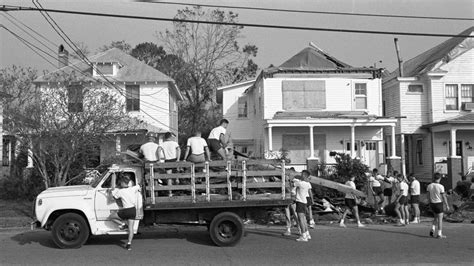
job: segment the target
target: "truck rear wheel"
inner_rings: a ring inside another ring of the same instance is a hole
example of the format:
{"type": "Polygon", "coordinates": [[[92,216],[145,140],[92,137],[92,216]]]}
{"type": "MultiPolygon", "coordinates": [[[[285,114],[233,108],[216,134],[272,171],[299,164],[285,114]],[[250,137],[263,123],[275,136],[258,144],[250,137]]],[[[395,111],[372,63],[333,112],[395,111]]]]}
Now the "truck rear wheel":
{"type": "Polygon", "coordinates": [[[85,220],[81,215],[74,213],[67,213],[58,217],[54,222],[52,228],[52,234],[54,243],[60,248],[65,249],[79,248],[88,240],[90,232],[89,228],[85,220]]]}
{"type": "Polygon", "coordinates": [[[243,235],[244,228],[243,223],[240,217],[234,213],[230,212],[224,212],[220,213],[214,217],[210,225],[209,231],[212,241],[218,246],[233,246],[237,244],[241,239],[243,235]]]}

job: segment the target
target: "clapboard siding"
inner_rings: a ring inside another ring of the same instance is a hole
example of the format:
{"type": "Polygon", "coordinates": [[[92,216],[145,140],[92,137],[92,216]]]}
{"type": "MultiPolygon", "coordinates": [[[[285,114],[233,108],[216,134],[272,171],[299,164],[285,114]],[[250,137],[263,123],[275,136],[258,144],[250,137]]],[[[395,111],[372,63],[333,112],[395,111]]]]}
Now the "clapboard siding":
{"type": "Polygon", "coordinates": [[[159,128],[166,130],[170,130],[174,131],[178,128],[170,128],[170,109],[169,111],[170,103],[169,90],[166,82],[162,84],[154,85],[150,85],[140,84],[140,112],[130,112],[130,114],[142,119],[148,123],[159,128]]]}
{"type": "Polygon", "coordinates": [[[354,93],[354,88],[356,83],[367,83],[367,113],[375,115],[382,115],[381,88],[381,84],[380,79],[375,79],[371,80],[367,79],[330,78],[323,79],[312,78],[268,78],[264,80],[265,90],[263,94],[264,110],[264,119],[271,119],[276,112],[283,111],[282,81],[309,81],[314,80],[325,81],[326,91],[326,107],[323,111],[351,111],[355,110],[354,93]]]}
{"type": "Polygon", "coordinates": [[[227,129],[231,134],[234,139],[253,139],[253,131],[251,130],[253,122],[255,101],[254,101],[253,94],[248,95],[244,92],[253,84],[244,84],[241,86],[236,86],[229,88],[224,89],[222,102],[223,116],[230,121],[227,129]],[[247,118],[238,118],[238,98],[246,95],[247,99],[247,106],[248,110],[247,114],[247,118]]]}
{"type": "Polygon", "coordinates": [[[420,126],[429,122],[428,103],[428,86],[422,82],[416,81],[412,82],[400,82],[399,86],[400,90],[400,116],[405,116],[406,118],[401,119],[400,125],[400,129],[404,134],[420,133],[420,126]],[[410,92],[408,91],[409,85],[423,85],[423,93],[418,93],[410,92]]]}

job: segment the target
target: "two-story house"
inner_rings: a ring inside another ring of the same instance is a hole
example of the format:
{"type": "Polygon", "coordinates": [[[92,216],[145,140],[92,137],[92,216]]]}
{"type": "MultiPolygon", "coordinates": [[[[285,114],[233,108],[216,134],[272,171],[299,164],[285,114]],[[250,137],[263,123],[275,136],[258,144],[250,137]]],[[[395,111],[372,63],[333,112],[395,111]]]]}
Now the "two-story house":
{"type": "MultiPolygon", "coordinates": [[[[403,63],[402,70],[398,69],[383,79],[383,99],[387,116],[402,117],[396,128],[397,140],[396,151],[402,158],[402,167],[406,173],[413,173],[426,182],[430,181],[434,172],[449,174],[444,183],[451,188],[469,168],[474,166],[474,105],[474,38],[462,37],[453,37],[403,63]]],[[[474,26],[458,34],[464,36],[474,36],[474,26]]]]}
{"type": "Polygon", "coordinates": [[[222,94],[223,114],[230,122],[228,127],[237,149],[245,146],[245,151],[261,158],[267,152],[286,151],[291,161],[291,165],[298,169],[305,169],[308,163],[315,161],[324,162],[329,164],[336,162],[330,155],[331,151],[350,153],[354,157],[360,157],[369,167],[376,167],[385,162],[384,145],[384,127],[395,128],[397,119],[382,117],[381,69],[362,67],[353,67],[331,56],[313,45],[304,49],[279,66],[263,70],[255,80],[218,88],[222,94]]]}
{"type": "MultiPolygon", "coordinates": [[[[181,94],[173,79],[150,66],[116,48],[89,57],[87,62],[80,60],[69,63],[68,52],[60,45],[59,52],[59,66],[57,70],[37,78],[34,83],[43,91],[50,87],[51,76],[57,73],[81,73],[82,78],[95,89],[102,89],[117,94],[122,98],[127,113],[132,117],[133,129],[117,129],[109,132],[110,140],[101,144],[100,149],[100,161],[124,151],[132,144],[140,145],[146,141],[146,135],[153,135],[162,142],[164,133],[169,132],[178,133],[178,106],[177,102],[183,99],[181,94]]],[[[81,112],[84,100],[82,95],[83,91],[81,84],[66,85],[68,94],[68,112],[81,112]]]]}

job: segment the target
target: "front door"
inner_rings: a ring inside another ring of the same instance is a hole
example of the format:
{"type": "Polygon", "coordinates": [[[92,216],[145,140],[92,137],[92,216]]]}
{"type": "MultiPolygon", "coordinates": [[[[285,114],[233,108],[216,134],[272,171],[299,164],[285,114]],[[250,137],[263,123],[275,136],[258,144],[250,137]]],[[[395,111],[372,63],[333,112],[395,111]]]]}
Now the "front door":
{"type": "Polygon", "coordinates": [[[96,218],[98,221],[105,220],[110,220],[111,218],[110,216],[112,212],[116,211],[120,208],[117,202],[113,197],[111,193],[112,188],[116,186],[112,185],[115,184],[117,179],[116,174],[113,172],[106,177],[104,181],[99,184],[96,190],[95,199],[95,208],[96,218]]]}
{"type": "Polygon", "coordinates": [[[375,141],[362,141],[361,144],[362,147],[361,152],[361,159],[364,163],[370,167],[370,169],[377,168],[377,142],[375,141]]]}

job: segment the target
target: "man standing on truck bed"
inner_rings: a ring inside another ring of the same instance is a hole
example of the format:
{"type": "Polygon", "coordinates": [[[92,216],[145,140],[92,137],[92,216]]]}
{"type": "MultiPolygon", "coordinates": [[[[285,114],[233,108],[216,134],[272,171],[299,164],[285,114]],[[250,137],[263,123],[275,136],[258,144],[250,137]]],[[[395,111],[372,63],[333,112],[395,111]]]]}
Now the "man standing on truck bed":
{"type": "Polygon", "coordinates": [[[158,145],[159,144],[155,143],[155,137],[154,137],[150,135],[147,138],[148,141],[140,147],[140,152],[144,157],[145,160],[150,162],[154,162],[158,160],[158,145]]]}
{"type": "Polygon", "coordinates": [[[225,139],[226,129],[229,123],[230,122],[226,119],[222,119],[219,124],[219,126],[212,129],[208,138],[209,145],[211,152],[216,153],[224,160],[227,158],[226,151],[225,149],[227,145],[227,141],[225,139]]]}

